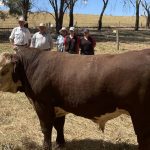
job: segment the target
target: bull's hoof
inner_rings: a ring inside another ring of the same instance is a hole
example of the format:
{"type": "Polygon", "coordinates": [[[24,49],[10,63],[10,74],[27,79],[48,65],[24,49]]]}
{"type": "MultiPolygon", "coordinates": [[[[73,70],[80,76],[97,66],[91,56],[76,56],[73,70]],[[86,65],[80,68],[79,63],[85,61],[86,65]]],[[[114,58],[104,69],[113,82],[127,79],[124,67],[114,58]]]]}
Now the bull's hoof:
{"type": "Polygon", "coordinates": [[[53,148],[53,150],[66,150],[65,144],[58,144],[56,143],[53,148]]]}
{"type": "Polygon", "coordinates": [[[44,143],[43,146],[43,150],[52,150],[52,146],[50,144],[44,143]]]}

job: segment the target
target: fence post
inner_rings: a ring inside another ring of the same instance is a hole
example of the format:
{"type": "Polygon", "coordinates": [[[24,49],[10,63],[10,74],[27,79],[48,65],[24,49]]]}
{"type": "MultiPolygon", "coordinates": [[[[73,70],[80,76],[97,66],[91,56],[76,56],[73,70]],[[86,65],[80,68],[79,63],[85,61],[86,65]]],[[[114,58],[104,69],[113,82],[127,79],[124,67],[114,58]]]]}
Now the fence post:
{"type": "Polygon", "coordinates": [[[116,33],[116,40],[117,46],[117,50],[119,50],[119,30],[117,28],[116,33]]]}
{"type": "Polygon", "coordinates": [[[113,33],[117,34],[116,35],[116,40],[117,50],[119,50],[119,30],[117,29],[118,30],[113,30],[113,33]]]}

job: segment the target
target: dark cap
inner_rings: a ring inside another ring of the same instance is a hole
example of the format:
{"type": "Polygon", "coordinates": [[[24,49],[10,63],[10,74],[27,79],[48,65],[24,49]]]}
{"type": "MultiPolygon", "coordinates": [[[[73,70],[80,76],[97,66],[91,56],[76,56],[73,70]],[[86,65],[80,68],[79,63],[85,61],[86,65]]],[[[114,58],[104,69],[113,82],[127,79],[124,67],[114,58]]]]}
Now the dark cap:
{"type": "Polygon", "coordinates": [[[88,33],[89,31],[89,29],[85,29],[84,28],[83,33],[88,33]]]}

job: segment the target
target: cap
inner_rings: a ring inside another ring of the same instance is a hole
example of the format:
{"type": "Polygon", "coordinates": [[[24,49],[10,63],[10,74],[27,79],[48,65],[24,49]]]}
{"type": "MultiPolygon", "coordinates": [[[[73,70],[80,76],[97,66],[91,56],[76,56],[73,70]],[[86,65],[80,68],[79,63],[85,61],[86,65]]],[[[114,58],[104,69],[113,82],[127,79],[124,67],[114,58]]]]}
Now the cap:
{"type": "Polygon", "coordinates": [[[74,27],[69,27],[71,28],[68,30],[73,31],[76,29],[74,27]]]}
{"type": "Polygon", "coordinates": [[[45,26],[44,23],[40,23],[39,26],[40,27],[44,27],[45,26]]]}
{"type": "Polygon", "coordinates": [[[26,22],[25,21],[24,17],[20,17],[18,21],[22,22],[26,22]]]}
{"type": "Polygon", "coordinates": [[[90,30],[85,28],[83,31],[83,33],[88,33],[89,31],[90,30]]]}
{"type": "Polygon", "coordinates": [[[66,31],[67,31],[66,27],[62,27],[59,31],[59,32],[66,31]]]}

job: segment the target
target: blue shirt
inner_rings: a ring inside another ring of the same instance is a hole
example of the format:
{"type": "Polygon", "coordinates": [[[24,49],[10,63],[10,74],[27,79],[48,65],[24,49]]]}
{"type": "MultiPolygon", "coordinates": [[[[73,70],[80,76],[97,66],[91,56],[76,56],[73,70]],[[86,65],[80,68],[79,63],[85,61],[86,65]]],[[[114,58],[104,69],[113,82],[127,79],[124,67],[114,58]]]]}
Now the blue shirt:
{"type": "Polygon", "coordinates": [[[64,37],[61,35],[59,35],[56,42],[57,44],[57,50],[61,52],[65,51],[64,50],[64,37]]]}

